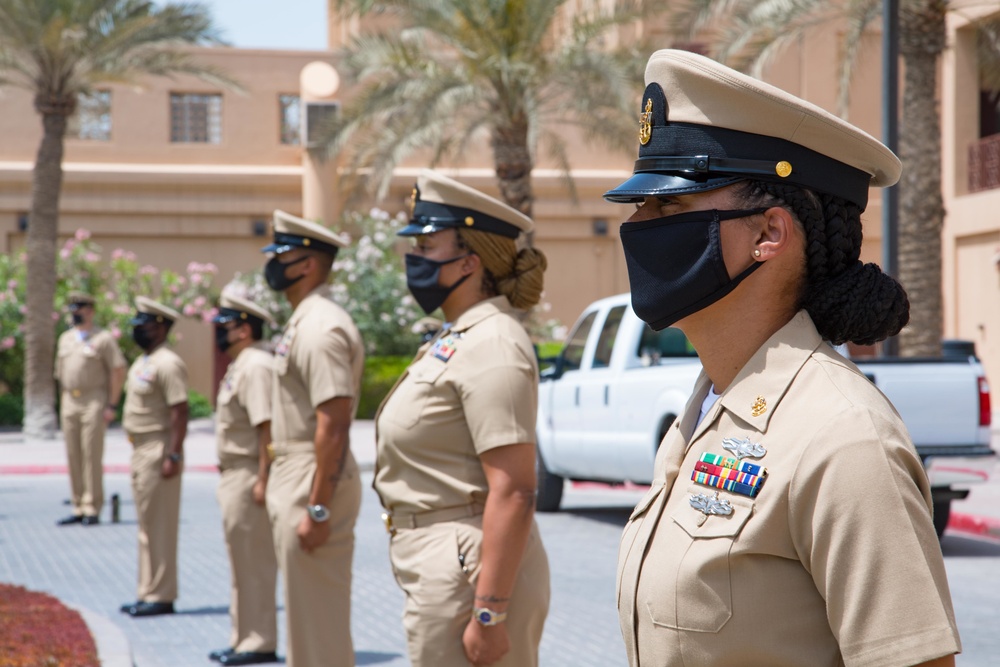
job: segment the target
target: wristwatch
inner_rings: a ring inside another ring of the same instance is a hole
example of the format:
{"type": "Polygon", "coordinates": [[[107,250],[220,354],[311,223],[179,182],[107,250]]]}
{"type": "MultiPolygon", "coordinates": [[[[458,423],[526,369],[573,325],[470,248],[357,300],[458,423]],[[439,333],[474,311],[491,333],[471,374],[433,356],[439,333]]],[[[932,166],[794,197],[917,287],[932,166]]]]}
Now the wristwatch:
{"type": "Polygon", "coordinates": [[[497,612],[487,608],[481,608],[477,607],[473,609],[473,619],[477,621],[480,625],[487,626],[493,626],[501,623],[505,621],[507,617],[507,612],[497,612]]]}
{"type": "Polygon", "coordinates": [[[176,463],[180,462],[182,458],[182,454],[175,452],[167,455],[167,457],[171,462],[176,463]]]}
{"type": "Polygon", "coordinates": [[[310,518],[314,521],[320,523],[328,521],[330,517],[330,513],[328,508],[321,504],[315,504],[313,505],[307,505],[307,510],[310,518]]]}

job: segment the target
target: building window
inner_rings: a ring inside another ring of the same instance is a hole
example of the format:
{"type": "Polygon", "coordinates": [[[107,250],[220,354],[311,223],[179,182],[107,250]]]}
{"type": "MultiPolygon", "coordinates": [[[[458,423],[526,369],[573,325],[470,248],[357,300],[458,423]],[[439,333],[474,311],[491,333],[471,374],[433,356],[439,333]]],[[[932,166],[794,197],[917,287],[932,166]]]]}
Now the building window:
{"type": "Polygon", "coordinates": [[[67,129],[67,136],[73,138],[84,140],[103,141],[110,141],[112,122],[111,115],[111,91],[94,91],[78,96],[76,112],[69,118],[67,129]]]}
{"type": "Polygon", "coordinates": [[[288,145],[301,145],[301,108],[300,97],[296,95],[284,94],[279,96],[280,128],[280,138],[281,144],[288,145]]]}
{"type": "Polygon", "coordinates": [[[178,143],[206,143],[217,144],[221,143],[221,118],[222,96],[218,94],[171,94],[171,141],[178,143]]]}

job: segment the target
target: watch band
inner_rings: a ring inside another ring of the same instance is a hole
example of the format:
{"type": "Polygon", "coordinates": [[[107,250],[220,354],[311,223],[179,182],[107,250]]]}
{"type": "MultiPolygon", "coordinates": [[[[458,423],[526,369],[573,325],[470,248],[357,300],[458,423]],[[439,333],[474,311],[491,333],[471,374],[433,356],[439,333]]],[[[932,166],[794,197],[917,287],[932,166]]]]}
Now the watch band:
{"type": "Polygon", "coordinates": [[[497,612],[488,608],[478,607],[474,607],[472,616],[480,625],[487,626],[492,626],[497,625],[505,621],[507,617],[507,612],[497,612]]]}

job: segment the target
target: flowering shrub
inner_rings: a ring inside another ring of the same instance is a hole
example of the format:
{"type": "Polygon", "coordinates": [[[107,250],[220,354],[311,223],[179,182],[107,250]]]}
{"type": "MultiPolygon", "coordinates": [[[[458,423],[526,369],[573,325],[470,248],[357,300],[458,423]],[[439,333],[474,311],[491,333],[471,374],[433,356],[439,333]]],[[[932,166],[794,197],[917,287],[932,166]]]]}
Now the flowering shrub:
{"type": "MultiPolygon", "coordinates": [[[[218,270],[213,264],[189,263],[184,274],[140,264],[137,256],[128,250],[118,249],[111,252],[109,259],[105,261],[102,248],[93,241],[89,231],[79,228],[60,250],[57,262],[57,286],[52,317],[57,336],[72,325],[66,310],[68,293],[76,290],[85,291],[95,297],[95,321],[114,335],[128,360],[134,359],[141,352],[131,338],[129,320],[133,317],[135,295],[147,296],[172,307],[186,315],[208,321],[213,316],[217,290],[212,286],[218,270]]],[[[0,395],[6,390],[16,395],[23,392],[24,346],[23,316],[25,311],[25,257],[22,251],[16,257],[0,256],[0,383],[0,395]]]]}
{"type": "Polygon", "coordinates": [[[78,613],[67,608],[55,598],[20,587],[0,584],[0,667],[32,667],[55,665],[66,667],[100,667],[95,645],[88,628],[78,613]]]}

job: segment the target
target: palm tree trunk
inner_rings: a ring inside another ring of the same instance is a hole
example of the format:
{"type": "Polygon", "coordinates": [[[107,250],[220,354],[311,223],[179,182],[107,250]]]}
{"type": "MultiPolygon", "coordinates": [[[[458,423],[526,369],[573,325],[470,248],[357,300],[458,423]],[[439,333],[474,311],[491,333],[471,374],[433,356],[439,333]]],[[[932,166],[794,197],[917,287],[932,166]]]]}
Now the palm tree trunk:
{"type": "Polygon", "coordinates": [[[25,326],[25,416],[23,428],[25,435],[44,438],[54,438],[56,427],[53,363],[55,330],[53,318],[53,308],[56,285],[56,254],[59,201],[62,179],[63,142],[68,118],[64,112],[43,113],[42,118],[44,133],[37,155],[33,178],[32,204],[27,233],[26,317],[25,326]]]}
{"type": "Polygon", "coordinates": [[[943,331],[942,283],[942,251],[941,236],[944,213],[941,191],[941,128],[937,96],[937,64],[946,44],[945,15],[947,4],[945,0],[915,0],[901,3],[900,20],[900,51],[905,63],[904,88],[900,134],[900,153],[903,169],[900,185],[899,277],[908,294],[911,308],[909,325],[900,333],[900,353],[905,356],[940,356],[943,331]]]}
{"type": "Polygon", "coordinates": [[[520,122],[515,121],[505,126],[499,124],[493,129],[491,144],[500,194],[504,202],[532,218],[533,196],[531,174],[533,166],[531,152],[528,145],[528,125],[526,121],[520,122]]]}

